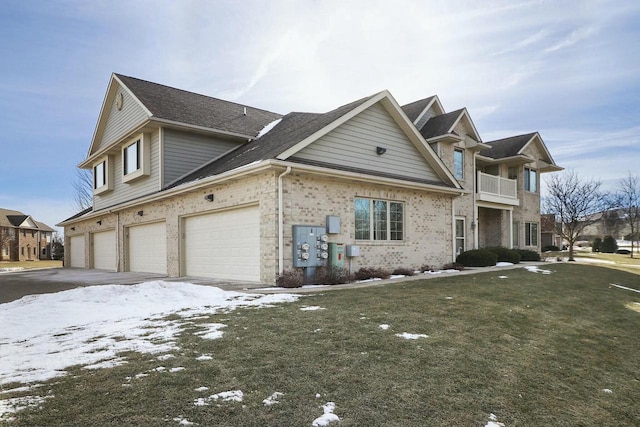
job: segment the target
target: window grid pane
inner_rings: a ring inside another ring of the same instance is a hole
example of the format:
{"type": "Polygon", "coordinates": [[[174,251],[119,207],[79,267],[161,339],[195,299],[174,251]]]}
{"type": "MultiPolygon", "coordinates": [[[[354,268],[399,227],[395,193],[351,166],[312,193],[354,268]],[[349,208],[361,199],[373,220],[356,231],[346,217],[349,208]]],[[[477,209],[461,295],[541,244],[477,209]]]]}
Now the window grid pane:
{"type": "Polygon", "coordinates": [[[370,200],[366,199],[355,198],[355,238],[358,240],[370,240],[370,200]]]}
{"type": "Polygon", "coordinates": [[[390,202],[390,240],[403,240],[403,205],[400,203],[396,203],[390,202]]]}
{"type": "Polygon", "coordinates": [[[129,174],[139,169],[139,146],[141,142],[137,141],[132,144],[125,149],[125,156],[124,160],[125,166],[125,174],[129,174]]]}
{"type": "Polygon", "coordinates": [[[373,202],[374,222],[373,226],[374,232],[374,240],[387,240],[387,202],[383,201],[375,200],[373,202]]]}
{"type": "Polygon", "coordinates": [[[105,177],[105,162],[103,162],[99,164],[94,168],[94,188],[97,189],[105,185],[106,180],[105,177]]]}

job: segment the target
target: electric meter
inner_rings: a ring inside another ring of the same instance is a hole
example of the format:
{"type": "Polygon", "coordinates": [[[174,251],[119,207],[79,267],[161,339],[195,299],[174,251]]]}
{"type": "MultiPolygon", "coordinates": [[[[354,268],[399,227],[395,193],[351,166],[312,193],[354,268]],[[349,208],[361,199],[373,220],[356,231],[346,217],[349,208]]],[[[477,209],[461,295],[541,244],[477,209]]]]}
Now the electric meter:
{"type": "Polygon", "coordinates": [[[328,240],[328,236],[325,234],[321,236],[320,239],[323,242],[327,242],[328,240]]]}
{"type": "Polygon", "coordinates": [[[301,254],[301,258],[305,260],[308,260],[309,258],[309,253],[307,252],[305,252],[301,254]]]}
{"type": "Polygon", "coordinates": [[[310,247],[311,246],[307,243],[305,243],[301,245],[301,249],[304,251],[309,251],[310,247]]]}
{"type": "Polygon", "coordinates": [[[321,254],[321,258],[323,259],[327,259],[328,257],[328,252],[322,252],[321,254]]]}
{"type": "Polygon", "coordinates": [[[327,251],[328,249],[328,244],[326,243],[322,243],[320,246],[320,247],[323,251],[327,251]]]}

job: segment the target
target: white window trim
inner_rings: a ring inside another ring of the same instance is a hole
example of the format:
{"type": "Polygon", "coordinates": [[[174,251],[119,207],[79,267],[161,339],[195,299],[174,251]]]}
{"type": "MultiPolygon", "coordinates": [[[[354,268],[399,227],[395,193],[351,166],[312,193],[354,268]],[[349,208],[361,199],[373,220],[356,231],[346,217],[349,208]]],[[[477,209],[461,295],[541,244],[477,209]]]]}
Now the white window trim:
{"type": "Polygon", "coordinates": [[[454,248],[457,256],[461,253],[466,251],[466,218],[464,217],[456,216],[454,226],[454,248]],[[457,221],[462,221],[463,227],[463,235],[460,237],[457,236],[457,221]],[[462,250],[458,252],[458,240],[462,238],[462,250]]]}
{"type": "Polygon", "coordinates": [[[111,156],[104,156],[95,163],[94,163],[92,168],[93,186],[94,186],[93,193],[95,195],[99,195],[114,189],[113,180],[113,162],[111,156]],[[105,171],[105,184],[95,189],[95,169],[100,163],[104,163],[105,171]]]}
{"type": "Polygon", "coordinates": [[[537,193],[539,188],[540,182],[539,184],[540,177],[538,171],[535,169],[527,167],[524,168],[524,173],[523,186],[525,191],[532,193],[537,193]],[[534,191],[530,190],[531,184],[531,180],[530,176],[532,172],[535,173],[536,179],[535,178],[536,183],[536,187],[534,191]],[[529,184],[529,188],[527,188],[527,181],[529,184]]]}
{"type": "Polygon", "coordinates": [[[539,245],[540,241],[540,227],[539,223],[535,222],[526,222],[525,225],[525,247],[536,247],[539,245]],[[531,232],[532,225],[536,225],[536,232],[535,234],[536,244],[532,244],[533,236],[534,236],[531,232]],[[527,242],[527,233],[529,236],[529,242],[527,242]]]}
{"type": "Polygon", "coordinates": [[[138,179],[144,176],[148,176],[150,173],[150,149],[149,134],[142,133],[127,141],[122,147],[122,182],[127,183],[138,179]],[[126,149],[137,142],[139,142],[140,146],[139,153],[140,159],[140,167],[134,172],[127,174],[125,172],[125,163],[126,149]]]}

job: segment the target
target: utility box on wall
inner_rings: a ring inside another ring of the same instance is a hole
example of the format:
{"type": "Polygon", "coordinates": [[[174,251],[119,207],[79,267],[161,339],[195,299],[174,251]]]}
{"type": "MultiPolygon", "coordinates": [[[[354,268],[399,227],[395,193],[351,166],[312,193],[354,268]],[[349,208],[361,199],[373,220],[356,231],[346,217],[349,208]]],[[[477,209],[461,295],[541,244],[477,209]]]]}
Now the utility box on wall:
{"type": "Polygon", "coordinates": [[[345,264],[345,244],[341,243],[335,243],[331,242],[333,243],[329,243],[329,266],[334,267],[339,267],[343,268],[345,264]]]}
{"type": "Polygon", "coordinates": [[[328,238],[325,232],[325,227],[319,226],[293,225],[293,267],[316,267],[326,265],[328,254],[328,238]]]}

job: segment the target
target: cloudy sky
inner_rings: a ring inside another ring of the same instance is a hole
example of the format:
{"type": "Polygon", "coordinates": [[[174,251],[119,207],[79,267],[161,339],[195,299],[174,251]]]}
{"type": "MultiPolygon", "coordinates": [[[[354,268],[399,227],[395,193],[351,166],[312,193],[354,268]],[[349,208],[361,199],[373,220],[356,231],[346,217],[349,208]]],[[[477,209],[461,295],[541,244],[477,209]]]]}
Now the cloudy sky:
{"type": "Polygon", "coordinates": [[[20,210],[52,226],[74,213],[73,183],[76,179],[75,165],[85,158],[112,71],[281,113],[293,111],[323,112],[387,88],[401,105],[437,93],[448,112],[466,106],[484,141],[539,130],[557,164],[576,171],[581,177],[601,179],[609,187],[629,172],[640,172],[640,1],[464,1],[458,0],[368,1],[180,1],[176,0],[40,1],[3,0],[0,15],[0,207],[20,210]]]}

